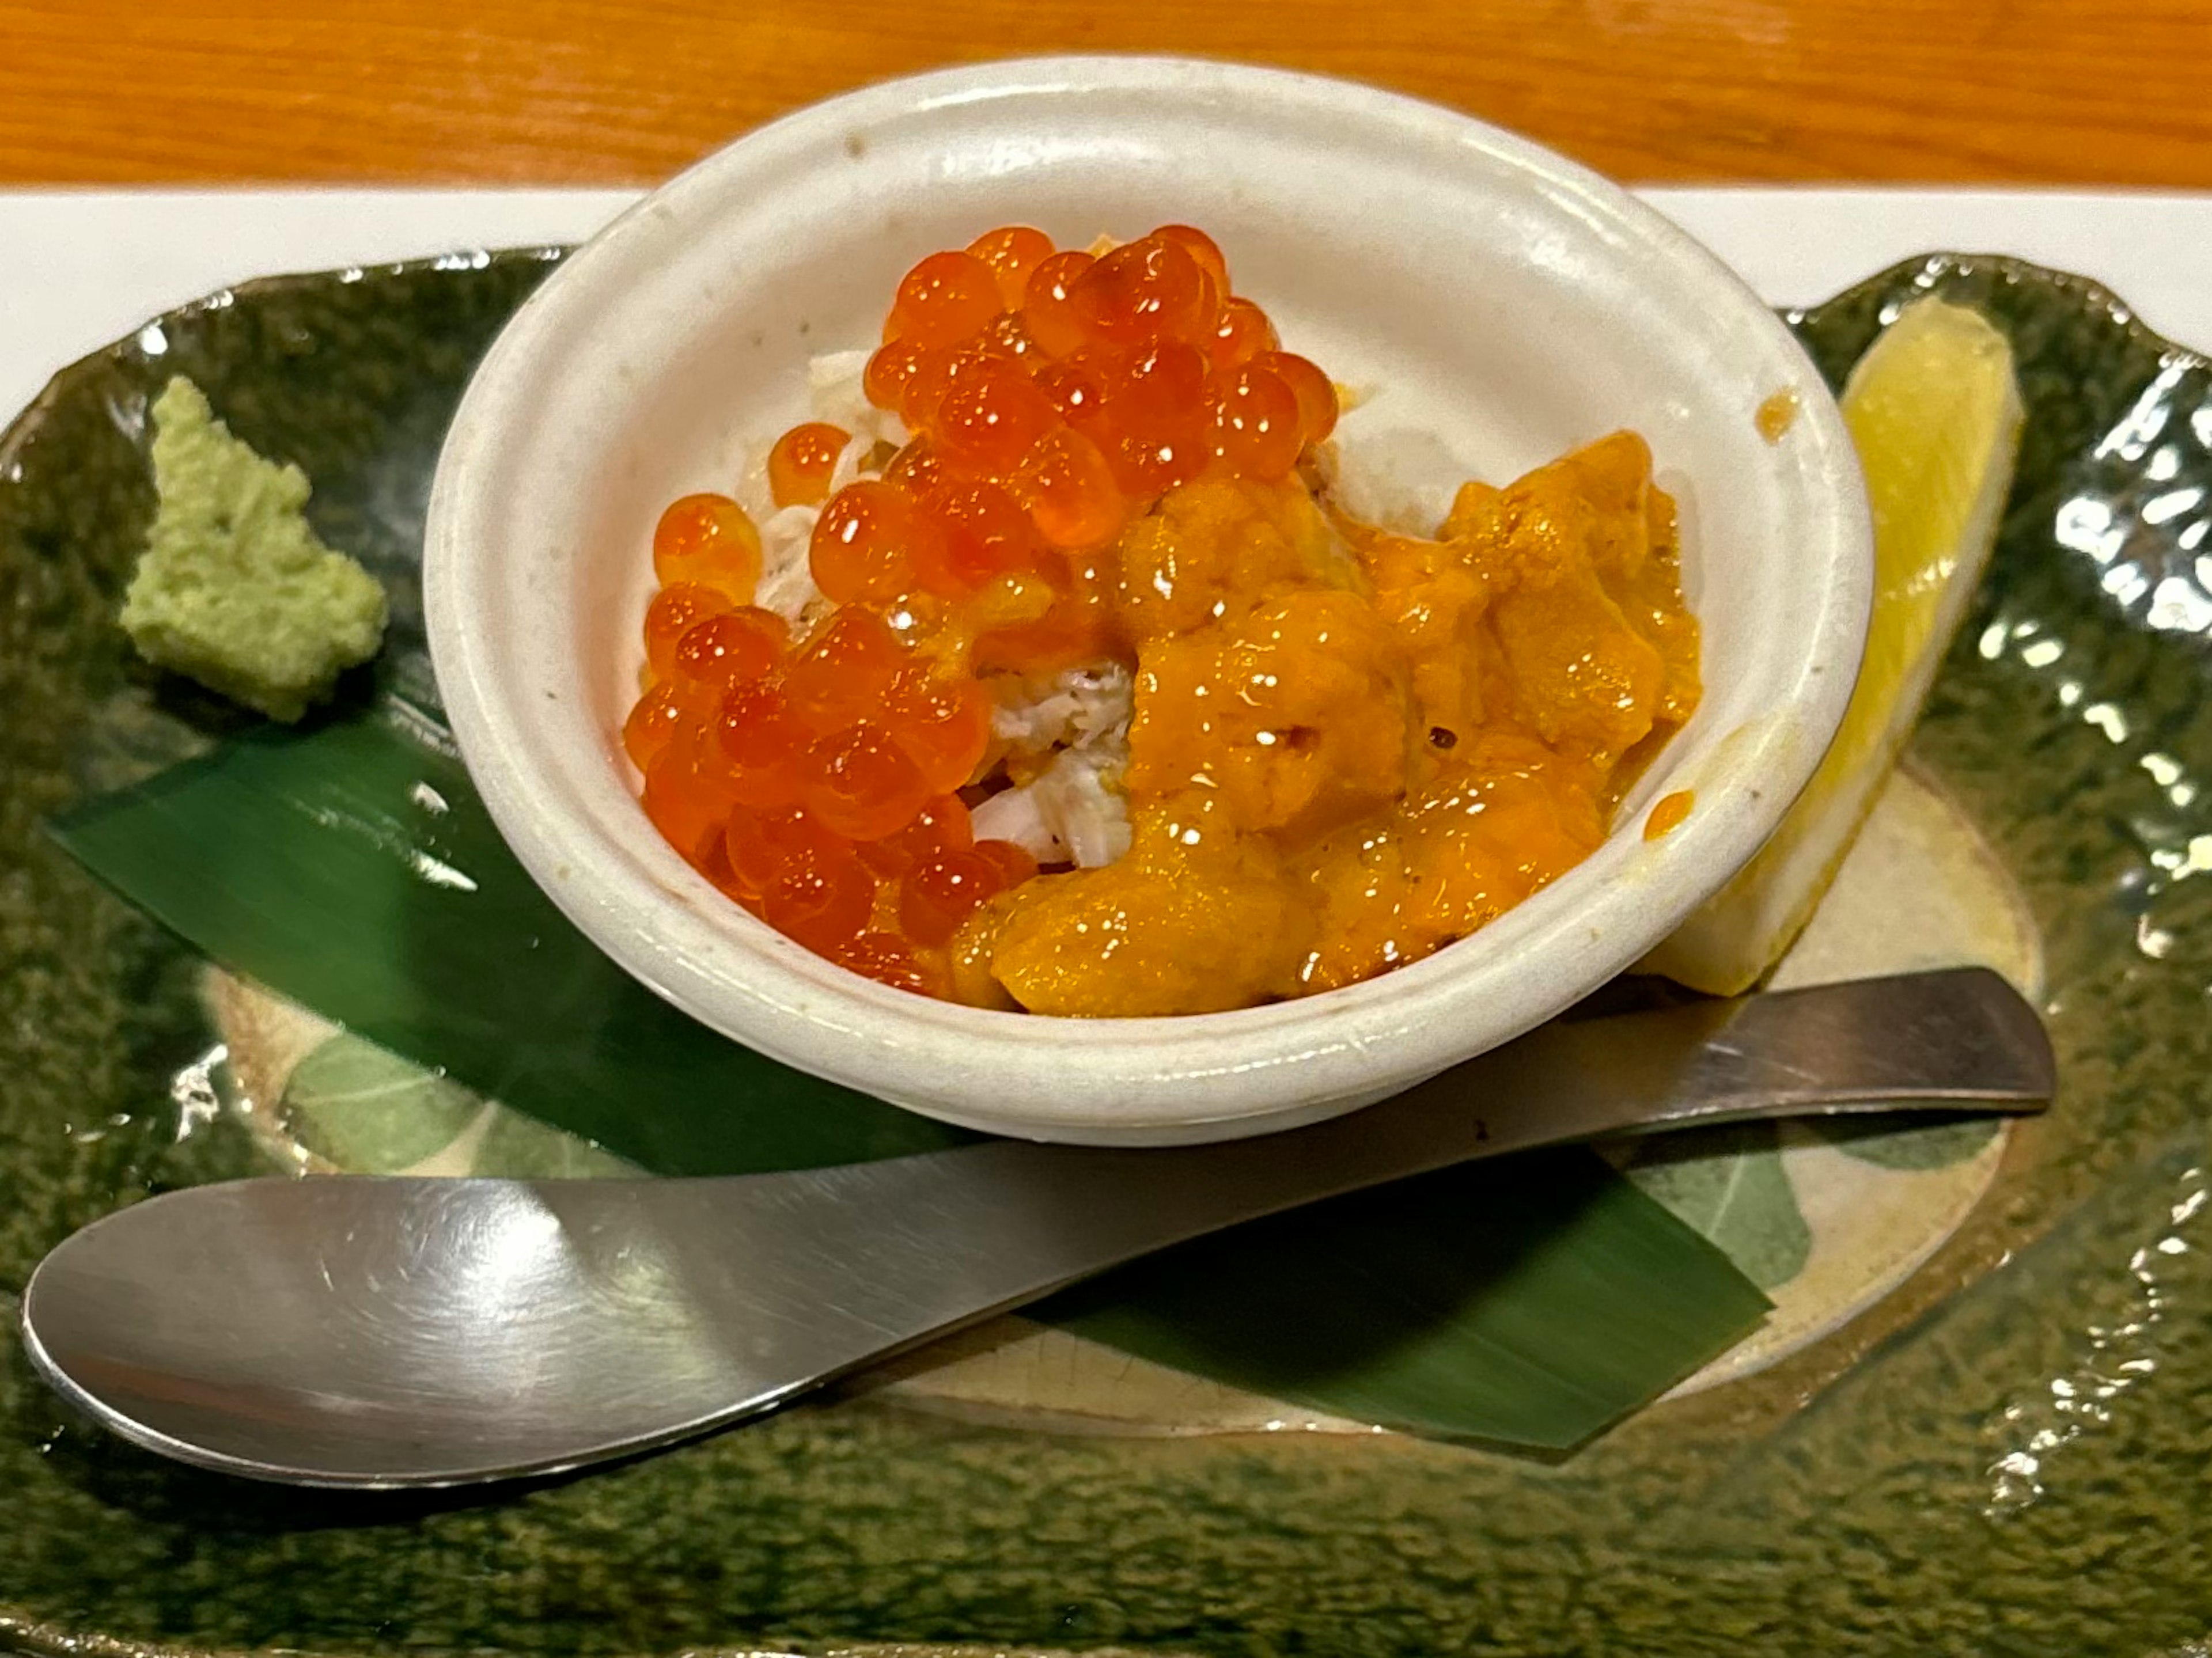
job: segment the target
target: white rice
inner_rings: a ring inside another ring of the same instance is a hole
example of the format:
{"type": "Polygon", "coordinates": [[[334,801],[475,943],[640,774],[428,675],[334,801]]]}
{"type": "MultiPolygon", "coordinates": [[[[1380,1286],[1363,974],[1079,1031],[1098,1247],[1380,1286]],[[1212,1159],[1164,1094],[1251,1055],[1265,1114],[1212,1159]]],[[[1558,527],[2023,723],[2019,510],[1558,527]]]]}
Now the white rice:
{"type": "Polygon", "coordinates": [[[864,440],[862,452],[881,440],[897,446],[906,441],[906,429],[895,414],[878,409],[868,401],[864,390],[864,374],[872,354],[865,349],[820,354],[811,359],[807,369],[811,418],[831,424],[853,434],[856,440],[864,440]]]}
{"type": "Polygon", "coordinates": [[[1409,535],[1433,536],[1449,513],[1460,480],[1475,475],[1456,459],[1441,438],[1428,427],[1400,423],[1387,391],[1362,398],[1344,410],[1334,438],[1317,450],[1326,487],[1337,506],[1352,518],[1409,535]]]}

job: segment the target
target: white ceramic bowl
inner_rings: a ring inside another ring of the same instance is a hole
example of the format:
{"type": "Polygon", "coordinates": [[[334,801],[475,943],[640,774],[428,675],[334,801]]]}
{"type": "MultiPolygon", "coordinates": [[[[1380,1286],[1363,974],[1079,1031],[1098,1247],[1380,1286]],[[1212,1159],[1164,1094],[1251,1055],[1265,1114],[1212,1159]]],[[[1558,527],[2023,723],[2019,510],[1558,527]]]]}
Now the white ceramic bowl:
{"type": "Polygon", "coordinates": [[[1812,365],[1758,296],[1688,237],[1614,186],[1534,144],[1449,112],[1349,83],[1203,62],[1107,57],[1011,62],[907,79],[820,104],[749,135],[654,192],[562,265],[498,338],[468,391],[442,453],[430,511],[425,573],[431,647],[455,734],[497,823],[536,879],[587,935],[653,989],[713,1027],[777,1059],[942,1119],[1018,1136],[1097,1143],[1161,1144],[1234,1137],[1309,1121],[1370,1102],[1533,1027],[1636,961],[1750,856],[1806,781],[1841,719],[1862,647],[1872,562],[1862,483],[1845,431],[1812,365]],[[1501,480],[1624,424],[1644,432],[1684,507],[1686,592],[1705,627],[1705,701],[1630,796],[1610,839],[1583,864],[1475,937],[1375,981],[1301,1001],[1185,1018],[1080,1021],[982,1011],[894,993],[832,966],[745,915],[679,859],[642,817],[617,731],[635,689],[651,524],[670,498],[728,483],[745,452],[802,416],[809,355],[872,343],[896,278],[915,258],[1002,222],[1033,222],[1066,245],[1176,220],[1206,228],[1293,348],[1382,394],[1356,423],[1425,429],[1464,476],[1501,480]],[[1647,844],[1641,807],[1680,788],[1697,802],[1681,827],[1647,844]],[[1802,410],[1778,444],[1753,428],[1760,400],[1790,388],[1802,410]]]}

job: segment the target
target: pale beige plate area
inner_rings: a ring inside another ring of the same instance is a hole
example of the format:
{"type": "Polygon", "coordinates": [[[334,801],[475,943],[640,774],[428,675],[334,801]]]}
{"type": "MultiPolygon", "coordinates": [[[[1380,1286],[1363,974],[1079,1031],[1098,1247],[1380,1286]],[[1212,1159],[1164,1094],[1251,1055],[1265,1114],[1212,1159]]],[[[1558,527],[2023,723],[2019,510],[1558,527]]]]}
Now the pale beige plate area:
{"type": "MultiPolygon", "coordinates": [[[[1923,776],[1908,768],[1892,777],[1824,900],[1769,983],[1778,989],[1961,964],[1997,969],[2033,1001],[2044,986],[2043,945],[2002,865],[1956,805],[1923,776]]],[[[2012,1130],[2006,1121],[1977,1154],[1929,1170],[1889,1169],[1848,1155],[1808,1128],[1786,1125],[1781,1157],[1814,1244],[1803,1272],[1769,1291],[1776,1308],[1760,1330],[1680,1386],[1677,1396],[1753,1374],[1828,1334],[1897,1290],[1962,1224],[1994,1181],[2012,1130]]]]}

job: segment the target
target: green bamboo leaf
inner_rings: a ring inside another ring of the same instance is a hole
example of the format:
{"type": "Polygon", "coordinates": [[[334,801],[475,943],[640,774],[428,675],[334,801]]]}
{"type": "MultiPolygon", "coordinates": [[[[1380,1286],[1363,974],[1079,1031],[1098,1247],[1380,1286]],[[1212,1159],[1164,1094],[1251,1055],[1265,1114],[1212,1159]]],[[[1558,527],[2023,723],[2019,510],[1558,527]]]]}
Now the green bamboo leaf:
{"type": "Polygon", "coordinates": [[[907,1154],[966,1142],[969,1136],[760,1057],[706,1030],[625,975],[559,914],[507,849],[433,716],[394,699],[297,734],[269,726],[76,810],[54,825],[58,838],[98,876],[223,965],[268,985],[374,1042],[661,1174],[750,1172],[907,1154]]]}
{"type": "MultiPolygon", "coordinates": [[[[300,731],[262,729],[70,812],[54,826],[58,840],[97,875],[220,963],[306,1005],[372,1042],[650,1173],[712,1175],[862,1160],[962,1145],[972,1137],[774,1063],[708,1031],[642,989],[586,940],[541,894],[499,838],[434,716],[395,696],[300,731]]],[[[1725,1257],[1586,1152],[1472,1169],[1285,1217],[1105,1278],[1055,1312],[1100,1339],[1248,1389],[1295,1397],[1331,1412],[1462,1436],[1550,1447],[1576,1444],[1730,1345],[1764,1315],[1765,1302],[1725,1257]]],[[[518,1154],[517,1173],[549,1154],[544,1144],[518,1154]]]]}
{"type": "Polygon", "coordinates": [[[1803,1271],[1813,1242],[1779,1154],[1778,1126],[1771,1122],[1753,1122],[1672,1135],[1640,1142],[1626,1171],[1630,1180],[1691,1229],[1717,1246],[1762,1289],[1778,1288],[1803,1271]]]}
{"type": "Polygon", "coordinates": [[[1175,1248],[1054,1298],[1038,1315],[1138,1356],[1334,1414],[1432,1436],[1569,1449],[1656,1395],[1757,1326],[1770,1306],[1721,1253],[1586,1151],[1573,1150],[1463,1166],[1333,1201],[1175,1248]]]}

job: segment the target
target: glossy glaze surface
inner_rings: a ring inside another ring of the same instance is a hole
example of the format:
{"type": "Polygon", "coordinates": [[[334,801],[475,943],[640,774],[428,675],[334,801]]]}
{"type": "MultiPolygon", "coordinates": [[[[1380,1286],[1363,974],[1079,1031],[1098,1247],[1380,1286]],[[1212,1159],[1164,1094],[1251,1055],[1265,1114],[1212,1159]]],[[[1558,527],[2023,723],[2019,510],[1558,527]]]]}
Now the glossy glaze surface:
{"type": "MultiPolygon", "coordinates": [[[[127,1652],[283,1646],[343,1654],[477,1649],[526,1655],[898,1641],[1239,1654],[1266,1644],[1333,1654],[1703,1654],[1722,1644],[1829,1652],[2002,1649],[2038,1658],[2183,1651],[2212,1624],[2212,1521],[2205,1515],[2203,1423],[2212,1417],[2212,1251],[2203,1108],[2212,892],[2212,714],[2199,555],[2212,467],[2208,371],[2087,285],[2021,267],[1946,259],[1893,272],[1799,320],[1830,374],[1840,374],[1897,301],[1924,285],[1990,307],[2020,347],[2032,422],[2002,545],[1916,740],[1916,755],[1984,835],[2038,932],[2065,1089],[2057,1110],[2003,1148],[1992,1186],[1955,1235],[1875,1307],[1764,1372],[1659,1407],[1564,1463],[1366,1434],[1097,1438],[910,1413],[886,1397],[805,1410],[664,1458],[495,1501],[300,1499],[165,1468],[66,1421],[11,1351],[0,1371],[0,1470],[9,1485],[0,1606],[34,1650],[96,1636],[127,1652]]],[[[415,534],[436,428],[410,388],[453,385],[530,276],[496,262],[480,270],[303,282],[178,316],[71,373],[5,450],[0,497],[0,689],[35,717],[1,723],[0,921],[10,995],[0,1131],[10,1204],[0,1218],[0,1283],[10,1290],[64,1231],[149,1188],[250,1169],[259,1154],[217,1106],[195,962],[88,884],[36,839],[35,821],[78,793],[168,759],[182,730],[136,689],[106,625],[131,531],[150,509],[133,404],[169,361],[185,361],[252,440],[299,459],[318,480],[325,534],[390,551],[415,534]]],[[[595,1165],[504,1128],[493,1154],[515,1172],[595,1165]]],[[[413,1119],[406,1137],[353,1155],[434,1153],[451,1135],[413,1119]]],[[[1864,1143],[1893,1165],[1958,1154],[1864,1143]]]]}

